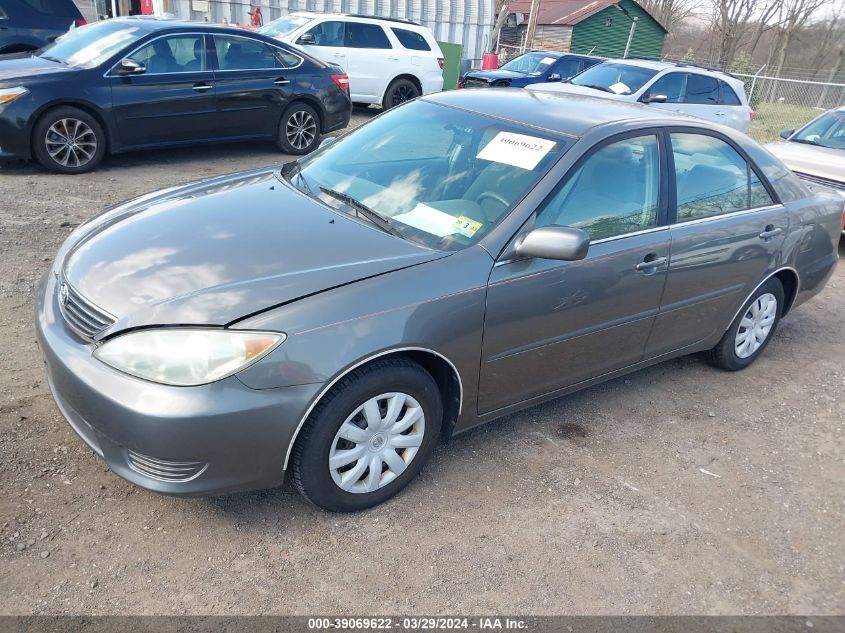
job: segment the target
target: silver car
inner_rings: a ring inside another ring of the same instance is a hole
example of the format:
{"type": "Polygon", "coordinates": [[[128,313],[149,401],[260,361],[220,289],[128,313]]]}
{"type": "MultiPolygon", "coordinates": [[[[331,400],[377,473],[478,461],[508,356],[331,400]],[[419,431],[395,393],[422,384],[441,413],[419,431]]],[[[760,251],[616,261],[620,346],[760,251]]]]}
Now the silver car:
{"type": "Polygon", "coordinates": [[[845,106],[825,112],[797,130],[793,129],[783,130],[780,135],[783,140],[765,145],[767,149],[782,161],[802,179],[810,183],[819,184],[834,188],[845,197],[845,106]]]}
{"type": "Polygon", "coordinates": [[[505,89],[442,93],[402,105],[296,163],[235,174],[153,193],[104,211],[71,234],[37,291],[36,324],[52,392],[67,421],[115,473],[150,490],[177,495],[211,494],[279,485],[287,472],[297,489],[319,507],[342,512],[365,508],[392,497],[420,471],[439,439],[509,413],[680,355],[703,352],[716,367],[739,371],[754,362],[773,338],[779,319],[820,291],[835,269],[843,200],[830,192],[813,193],[784,166],[743,134],[624,102],[505,89]]]}

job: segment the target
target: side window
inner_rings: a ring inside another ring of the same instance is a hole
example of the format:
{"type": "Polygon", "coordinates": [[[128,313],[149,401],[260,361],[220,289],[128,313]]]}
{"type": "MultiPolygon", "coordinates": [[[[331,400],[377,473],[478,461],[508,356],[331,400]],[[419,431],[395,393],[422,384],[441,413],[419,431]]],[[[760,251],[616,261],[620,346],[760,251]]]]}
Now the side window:
{"type": "Polygon", "coordinates": [[[135,52],[131,57],[145,65],[147,74],[161,74],[185,72],[197,72],[206,70],[204,50],[204,39],[202,35],[188,35],[158,38],[135,52]]]}
{"type": "Polygon", "coordinates": [[[298,67],[303,61],[300,57],[290,52],[280,49],[275,49],[274,52],[278,62],[278,66],[285,69],[290,69],[298,67]]]}
{"type": "Polygon", "coordinates": [[[392,31],[402,46],[407,49],[425,51],[430,51],[432,50],[422,34],[410,30],[390,27],[392,31]]]}
{"type": "Polygon", "coordinates": [[[593,153],[576,171],[540,212],[535,226],[556,225],[567,225],[585,230],[593,240],[604,238],[645,229],[656,225],[659,183],[659,158],[657,138],[653,135],[624,139],[606,146],[593,153]],[[608,174],[613,174],[613,185],[608,187],[608,174]]]}
{"type": "Polygon", "coordinates": [[[735,106],[742,105],[736,93],[730,85],[719,79],[720,97],[720,103],[726,105],[731,105],[735,106]]]}
{"type": "Polygon", "coordinates": [[[685,73],[672,72],[662,76],[649,88],[648,95],[656,95],[661,94],[667,97],[666,103],[681,103],[686,77],[685,73]]]}
{"type": "Polygon", "coordinates": [[[557,65],[553,68],[552,73],[558,74],[563,80],[573,76],[579,72],[579,68],[580,64],[578,59],[564,59],[557,63],[557,65]]]}
{"type": "Polygon", "coordinates": [[[307,32],[313,36],[315,41],[314,45],[318,46],[339,47],[344,47],[344,39],[345,23],[337,21],[327,21],[316,25],[307,32]]]}
{"type": "Polygon", "coordinates": [[[391,49],[392,47],[388,38],[381,26],[374,24],[367,24],[363,23],[347,22],[346,39],[346,46],[352,48],[385,49],[391,49]]]}
{"type": "Polygon", "coordinates": [[[248,70],[276,68],[280,65],[274,54],[274,49],[262,42],[245,38],[214,35],[219,70],[248,70]]]}
{"type": "Polygon", "coordinates": [[[713,216],[771,204],[772,200],[761,182],[742,156],[731,146],[720,139],[706,135],[689,133],[672,133],[671,140],[675,169],[677,200],[677,222],[713,216]]]}
{"type": "Polygon", "coordinates": [[[693,73],[689,73],[687,77],[686,94],[684,100],[685,103],[694,104],[717,105],[719,102],[719,88],[718,81],[712,77],[693,73]]]}

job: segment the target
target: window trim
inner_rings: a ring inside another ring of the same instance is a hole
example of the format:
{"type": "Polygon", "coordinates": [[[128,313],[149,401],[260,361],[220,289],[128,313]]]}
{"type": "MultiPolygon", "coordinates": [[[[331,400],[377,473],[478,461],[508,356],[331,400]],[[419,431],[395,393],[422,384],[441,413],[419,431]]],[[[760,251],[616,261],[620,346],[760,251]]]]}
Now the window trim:
{"type": "Polygon", "coordinates": [[[281,71],[289,71],[299,68],[304,62],[304,58],[293,51],[288,51],[272,44],[259,39],[238,34],[224,33],[210,33],[206,34],[211,38],[211,45],[207,49],[207,53],[210,57],[213,50],[213,72],[217,73],[234,72],[245,72],[268,71],[272,70],[281,71]],[[279,50],[291,54],[299,60],[298,65],[290,67],[260,68],[220,69],[216,46],[214,39],[216,36],[237,38],[260,43],[274,50],[279,50]]]}
{"type": "Polygon", "coordinates": [[[768,208],[783,207],[784,205],[769,181],[759,170],[754,162],[743,148],[726,135],[718,131],[705,128],[682,126],[667,126],[662,128],[667,150],[668,167],[667,178],[669,187],[669,203],[667,221],[670,226],[677,226],[686,225],[690,223],[729,217],[768,208]],[[671,143],[671,134],[696,134],[713,137],[724,142],[736,151],[746,164],[750,192],[750,178],[752,171],[766,190],[771,200],[770,204],[762,205],[715,215],[679,221],[677,219],[677,193],[676,189],[677,177],[675,167],[674,154],[671,143]]]}

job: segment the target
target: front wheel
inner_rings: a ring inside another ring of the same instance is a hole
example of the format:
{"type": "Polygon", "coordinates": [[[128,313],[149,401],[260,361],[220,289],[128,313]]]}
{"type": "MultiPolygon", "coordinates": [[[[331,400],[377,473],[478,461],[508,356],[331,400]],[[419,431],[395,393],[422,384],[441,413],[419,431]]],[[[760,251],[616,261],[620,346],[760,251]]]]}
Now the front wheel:
{"type": "Polygon", "coordinates": [[[106,146],[105,133],[96,119],[85,111],[72,107],[60,107],[46,113],[38,120],[33,133],[33,153],[40,164],[50,171],[66,174],[78,174],[92,170],[99,164],[105,154],[106,146]]]}
{"type": "Polygon", "coordinates": [[[282,116],[278,132],[277,144],[280,150],[290,154],[299,155],[306,154],[316,149],[320,141],[320,120],[318,114],[311,106],[304,103],[294,103],[286,109],[282,116]]]}
{"type": "Polygon", "coordinates": [[[346,512],[364,509],[381,503],[395,495],[417,475],[430,456],[439,437],[443,413],[441,397],[436,383],[428,372],[413,361],[398,358],[377,361],[354,371],[342,380],[323,398],[305,423],[292,453],[292,479],[299,492],[312,503],[326,510],[346,512]]]}
{"type": "Polygon", "coordinates": [[[706,353],[707,360],[714,366],[729,371],[741,370],[753,363],[769,343],[777,328],[784,307],[784,291],[782,283],[776,278],[771,278],[764,283],[745,304],[718,344],[706,353]]]}

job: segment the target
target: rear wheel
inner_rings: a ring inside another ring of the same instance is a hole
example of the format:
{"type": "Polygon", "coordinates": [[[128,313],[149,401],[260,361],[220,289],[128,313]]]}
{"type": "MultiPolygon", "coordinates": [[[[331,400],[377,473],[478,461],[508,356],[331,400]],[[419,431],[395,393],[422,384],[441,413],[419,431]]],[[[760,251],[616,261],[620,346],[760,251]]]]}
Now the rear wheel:
{"type": "Polygon", "coordinates": [[[314,108],[302,102],[293,104],[286,109],[281,119],[278,133],[277,142],[278,148],[289,154],[300,155],[306,154],[314,150],[320,142],[320,121],[319,116],[314,108]]]}
{"type": "Polygon", "coordinates": [[[421,92],[417,85],[409,79],[401,78],[397,78],[388,87],[385,93],[382,104],[385,110],[416,98],[420,96],[421,92]]]}
{"type": "Polygon", "coordinates": [[[95,168],[101,161],[105,153],[106,141],[103,129],[94,117],[82,110],[71,107],[59,107],[44,114],[36,124],[33,134],[33,152],[38,162],[47,169],[58,173],[71,174],[83,173],[95,168]]]}
{"type": "Polygon", "coordinates": [[[706,358],[712,365],[728,371],[737,371],[750,365],[763,351],[776,331],[784,304],[784,291],[782,283],[776,278],[771,278],[764,283],[745,304],[718,344],[706,353],[706,358]]]}
{"type": "Polygon", "coordinates": [[[295,444],[291,461],[293,482],[303,497],[325,510],[346,512],[364,509],[379,504],[395,495],[418,474],[430,456],[439,437],[443,412],[440,394],[435,381],[421,366],[409,360],[397,358],[377,361],[353,372],[339,382],[320,402],[308,418],[295,444]]]}

